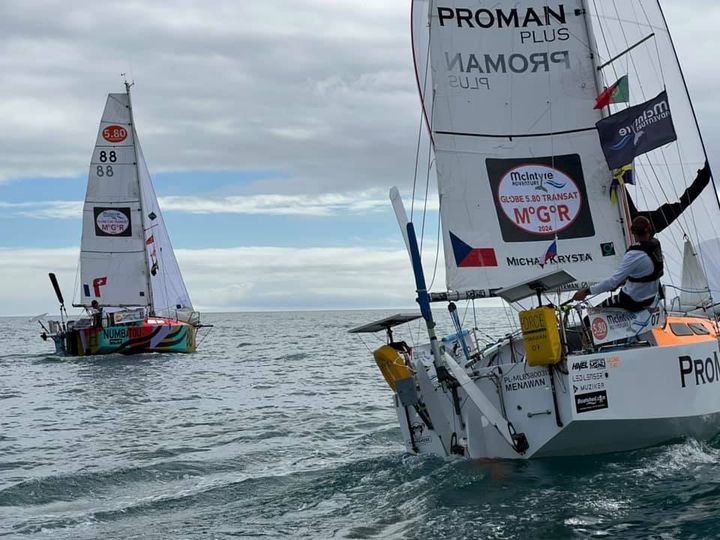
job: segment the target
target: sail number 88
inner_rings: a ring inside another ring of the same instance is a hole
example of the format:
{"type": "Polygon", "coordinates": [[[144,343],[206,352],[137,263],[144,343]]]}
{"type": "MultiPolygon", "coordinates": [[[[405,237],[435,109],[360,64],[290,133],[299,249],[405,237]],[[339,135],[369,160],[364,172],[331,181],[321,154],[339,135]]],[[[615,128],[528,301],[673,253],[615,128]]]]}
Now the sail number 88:
{"type": "Polygon", "coordinates": [[[99,154],[99,160],[104,163],[108,161],[112,162],[113,163],[117,161],[117,156],[115,150],[107,152],[103,150],[99,154]]]}
{"type": "Polygon", "coordinates": [[[96,169],[96,174],[98,177],[102,177],[106,176],[111,177],[115,174],[111,165],[104,166],[100,165],[98,165],[96,169]]]}

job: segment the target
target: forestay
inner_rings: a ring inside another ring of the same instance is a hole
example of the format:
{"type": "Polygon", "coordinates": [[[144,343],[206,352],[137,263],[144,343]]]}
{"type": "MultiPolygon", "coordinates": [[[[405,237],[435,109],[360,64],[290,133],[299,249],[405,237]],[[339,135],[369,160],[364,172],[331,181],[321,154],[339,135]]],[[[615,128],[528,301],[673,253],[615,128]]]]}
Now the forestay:
{"type": "Polygon", "coordinates": [[[583,282],[595,282],[609,275],[619,262],[626,245],[619,209],[608,197],[612,179],[601,150],[595,126],[602,113],[593,109],[598,93],[589,30],[580,0],[556,2],[538,1],[481,3],[465,0],[416,1],[413,10],[414,48],[421,88],[424,78],[426,53],[429,49],[431,84],[424,87],[424,104],[434,143],[439,186],[448,290],[463,291],[473,289],[490,291],[529,279],[542,271],[565,270],[583,282]]]}

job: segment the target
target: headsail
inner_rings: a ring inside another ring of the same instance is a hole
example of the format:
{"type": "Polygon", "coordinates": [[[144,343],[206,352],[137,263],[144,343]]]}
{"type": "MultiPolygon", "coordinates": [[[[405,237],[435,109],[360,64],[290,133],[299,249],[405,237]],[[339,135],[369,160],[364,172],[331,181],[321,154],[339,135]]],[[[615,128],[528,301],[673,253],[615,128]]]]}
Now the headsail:
{"type": "Polygon", "coordinates": [[[84,210],[81,258],[82,304],[89,305],[92,300],[98,300],[103,306],[148,306],[157,315],[173,316],[179,311],[191,312],[193,308],[179,269],[158,203],[133,121],[130,96],[126,94],[109,94],[101,122],[91,164],[84,210]]]}
{"type": "MultiPolygon", "coordinates": [[[[425,92],[425,106],[434,139],[446,260],[448,289],[459,291],[477,289],[490,291],[529,279],[544,270],[565,270],[584,283],[603,279],[615,269],[626,245],[619,207],[610,201],[611,175],[605,162],[595,127],[602,113],[593,109],[598,92],[589,29],[581,0],[558,2],[535,0],[482,6],[466,0],[445,0],[430,3],[419,1],[415,7],[413,27],[430,33],[415,40],[416,60],[423,58],[422,50],[429,42],[432,89],[425,92]]],[[[416,66],[419,74],[425,72],[424,66],[416,66]]]]}
{"type": "Polygon", "coordinates": [[[138,170],[141,189],[146,230],[145,235],[146,239],[145,243],[148,254],[148,270],[150,271],[154,310],[157,315],[174,316],[179,312],[193,312],[193,307],[178,265],[158,202],[139,141],[137,142],[138,170]]]}

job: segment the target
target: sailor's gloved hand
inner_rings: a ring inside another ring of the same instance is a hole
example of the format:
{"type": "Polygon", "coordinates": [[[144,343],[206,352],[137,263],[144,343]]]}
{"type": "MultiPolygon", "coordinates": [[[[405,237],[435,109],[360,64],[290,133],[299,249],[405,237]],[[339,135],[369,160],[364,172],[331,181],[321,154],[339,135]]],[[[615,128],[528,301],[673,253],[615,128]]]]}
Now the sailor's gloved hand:
{"type": "Polygon", "coordinates": [[[710,167],[708,160],[706,160],[702,169],[698,170],[698,176],[702,175],[706,177],[710,177],[711,176],[711,172],[710,167]]]}
{"type": "Polygon", "coordinates": [[[581,301],[585,300],[590,293],[590,289],[588,288],[582,288],[575,293],[572,299],[575,301],[581,301]]]}

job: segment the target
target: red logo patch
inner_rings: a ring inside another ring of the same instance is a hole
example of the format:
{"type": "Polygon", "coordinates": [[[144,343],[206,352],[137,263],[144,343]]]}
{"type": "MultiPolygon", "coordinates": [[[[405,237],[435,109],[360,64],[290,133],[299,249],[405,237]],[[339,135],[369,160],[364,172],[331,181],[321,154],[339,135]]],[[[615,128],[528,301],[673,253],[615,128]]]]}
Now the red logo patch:
{"type": "Polygon", "coordinates": [[[111,143],[118,143],[124,141],[127,137],[128,133],[125,127],[117,125],[111,125],[102,130],[102,135],[105,140],[111,143]]]}
{"type": "Polygon", "coordinates": [[[607,323],[603,319],[598,317],[593,320],[591,326],[593,336],[598,340],[604,340],[608,335],[608,328],[607,323]]]}

